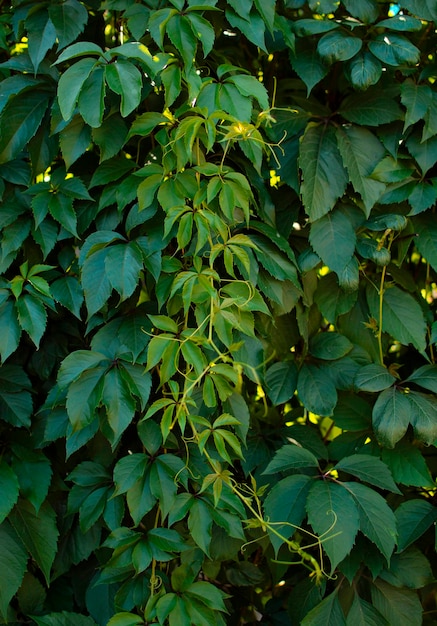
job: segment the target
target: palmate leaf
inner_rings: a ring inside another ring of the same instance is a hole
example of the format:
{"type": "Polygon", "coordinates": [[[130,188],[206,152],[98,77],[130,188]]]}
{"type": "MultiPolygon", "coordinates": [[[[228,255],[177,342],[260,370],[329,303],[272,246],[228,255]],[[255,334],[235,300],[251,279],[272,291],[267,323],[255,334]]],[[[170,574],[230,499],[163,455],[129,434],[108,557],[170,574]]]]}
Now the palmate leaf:
{"type": "Polygon", "coordinates": [[[85,7],[77,0],[66,0],[60,4],[50,3],[48,7],[50,18],[54,25],[59,43],[59,49],[63,48],[76,39],[83,30],[88,20],[88,13],[85,7]]]}
{"type": "Polygon", "coordinates": [[[311,221],[321,218],[333,208],[336,202],[344,193],[348,179],[337,145],[334,128],[329,125],[315,124],[311,122],[307,126],[306,130],[301,140],[299,160],[299,166],[302,172],[302,182],[301,189],[303,203],[311,221]]]}
{"type": "Polygon", "coordinates": [[[354,544],[355,538],[360,526],[360,519],[358,509],[351,494],[341,485],[330,481],[317,481],[310,489],[307,499],[306,507],[308,514],[308,520],[314,530],[319,536],[321,543],[331,562],[331,573],[335,570],[336,566],[351,550],[354,544]]]}

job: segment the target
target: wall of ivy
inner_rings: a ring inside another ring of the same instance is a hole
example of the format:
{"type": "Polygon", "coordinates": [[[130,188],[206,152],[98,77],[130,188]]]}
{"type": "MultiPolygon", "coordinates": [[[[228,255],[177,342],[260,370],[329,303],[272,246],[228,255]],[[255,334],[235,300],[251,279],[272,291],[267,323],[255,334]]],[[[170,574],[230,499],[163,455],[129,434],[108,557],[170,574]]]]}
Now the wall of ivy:
{"type": "Polygon", "coordinates": [[[402,0],[397,4],[376,0],[55,0],[14,0],[0,3],[0,624],[48,626],[195,626],[259,624],[267,626],[414,626],[437,624],[436,547],[437,337],[437,65],[436,0],[402,0]]]}

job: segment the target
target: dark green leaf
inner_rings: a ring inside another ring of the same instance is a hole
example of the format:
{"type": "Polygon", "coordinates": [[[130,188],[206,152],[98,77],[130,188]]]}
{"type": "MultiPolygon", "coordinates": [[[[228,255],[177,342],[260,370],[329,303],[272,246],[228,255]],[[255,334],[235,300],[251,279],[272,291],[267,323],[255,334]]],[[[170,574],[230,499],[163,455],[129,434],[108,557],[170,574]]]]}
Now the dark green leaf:
{"type": "Polygon", "coordinates": [[[342,357],[349,353],[352,349],[353,345],[345,336],[335,332],[329,332],[325,333],[319,333],[310,340],[309,351],[314,357],[325,360],[334,360],[342,357]]]}
{"type": "Polygon", "coordinates": [[[437,439],[437,425],[436,421],[437,399],[432,395],[411,391],[405,396],[410,406],[410,421],[413,427],[417,439],[428,445],[432,445],[437,439]]]}
{"type": "Polygon", "coordinates": [[[396,486],[387,465],[377,458],[366,454],[355,454],[348,457],[344,457],[341,461],[334,466],[334,469],[343,471],[353,475],[363,481],[381,488],[397,493],[401,493],[396,486]]]}
{"type": "Polygon", "coordinates": [[[371,418],[372,410],[370,405],[362,398],[355,394],[347,394],[341,393],[337,404],[333,413],[333,420],[338,427],[348,431],[360,431],[369,429],[371,425],[371,418]]]}
{"type": "Polygon", "coordinates": [[[382,391],[393,385],[396,379],[387,369],[381,365],[375,364],[369,364],[362,367],[355,378],[354,384],[359,390],[370,392],[375,392],[382,391]]]}
{"type": "Polygon", "coordinates": [[[301,188],[303,202],[311,221],[315,221],[330,211],[334,206],[339,197],[343,195],[347,182],[347,178],[337,145],[334,128],[329,125],[322,125],[309,123],[301,140],[299,160],[299,166],[302,171],[303,180],[301,188]]]}
{"type": "Polygon", "coordinates": [[[29,39],[28,46],[29,55],[32,61],[36,73],[42,60],[43,60],[47,52],[55,43],[57,34],[52,21],[44,9],[30,14],[26,20],[26,24],[29,39]]]}
{"type": "Polygon", "coordinates": [[[422,605],[416,592],[404,588],[398,589],[378,578],[371,587],[371,593],[373,605],[385,618],[389,624],[403,623],[407,623],[412,626],[420,626],[422,623],[422,605]]]}
{"type": "Polygon", "coordinates": [[[110,89],[121,96],[121,107],[120,111],[122,116],[125,117],[131,113],[139,104],[141,99],[142,79],[139,70],[130,62],[122,58],[114,63],[108,64],[105,68],[105,78],[110,89]]]}
{"type": "Polygon", "coordinates": [[[382,67],[380,61],[367,51],[357,53],[352,59],[351,59],[347,67],[348,76],[350,81],[355,88],[363,91],[378,82],[382,74],[382,67]]]}
{"type": "Polygon", "coordinates": [[[310,236],[309,240],[313,249],[327,266],[339,275],[343,271],[350,261],[354,253],[356,237],[354,227],[346,211],[342,211],[338,209],[335,209],[317,220],[311,225],[310,236]]]}
{"type": "Polygon", "coordinates": [[[400,504],[395,513],[397,521],[398,531],[398,552],[402,552],[426,532],[429,527],[437,521],[437,508],[426,500],[412,499],[400,504]]]}
{"type": "Polygon", "coordinates": [[[301,622],[301,626],[320,626],[324,625],[341,626],[346,626],[346,621],[336,591],[325,597],[323,601],[310,611],[301,622]]]}
{"type": "Polygon", "coordinates": [[[409,136],[406,142],[409,151],[419,165],[424,176],[434,165],[437,161],[437,137],[435,136],[423,141],[419,132],[415,132],[409,136]]]}
{"type": "Polygon", "coordinates": [[[328,74],[328,68],[320,57],[315,48],[307,41],[304,38],[301,43],[298,39],[296,43],[296,51],[290,53],[290,61],[294,70],[305,84],[307,88],[307,94],[309,95],[315,85],[316,85],[328,74]]]}
{"type": "Polygon", "coordinates": [[[56,524],[56,515],[53,509],[48,502],[43,503],[37,515],[32,504],[25,500],[19,500],[18,504],[10,514],[9,519],[17,534],[40,568],[48,585],[50,581],[50,571],[57,551],[58,530],[56,524]]]}
{"type": "Polygon", "coordinates": [[[376,545],[388,561],[393,551],[397,538],[396,519],[394,514],[386,502],[384,498],[372,489],[359,483],[344,483],[344,485],[350,492],[354,498],[359,511],[360,519],[360,529],[362,533],[376,545]]]}
{"type": "Polygon", "coordinates": [[[36,133],[46,112],[49,95],[47,91],[39,91],[35,90],[26,92],[25,98],[19,95],[9,100],[2,113],[0,120],[0,164],[14,159],[19,154],[26,144],[36,133]]]}
{"type": "Polygon", "coordinates": [[[331,415],[337,402],[337,392],[334,385],[328,377],[317,366],[309,364],[304,364],[299,372],[297,388],[299,398],[307,409],[315,414],[324,416],[331,415]]]}
{"type": "Polygon", "coordinates": [[[14,304],[11,300],[6,300],[0,307],[0,354],[3,362],[17,349],[21,334],[21,329],[18,320],[14,304]]]}
{"type": "Polygon", "coordinates": [[[317,47],[317,51],[326,63],[331,64],[337,61],[346,61],[352,58],[359,52],[362,46],[362,39],[352,36],[345,32],[340,30],[336,30],[323,35],[319,41],[317,47]]]}
{"type": "Polygon", "coordinates": [[[96,66],[83,82],[78,98],[78,106],[80,114],[88,125],[94,128],[99,127],[102,122],[104,111],[105,83],[104,67],[96,66]]]}
{"type": "Polygon", "coordinates": [[[138,285],[139,275],[142,268],[142,256],[138,247],[135,244],[129,243],[111,246],[108,250],[104,260],[106,275],[112,287],[119,293],[122,300],[124,300],[132,295],[138,285]]]}
{"type": "Polygon", "coordinates": [[[387,33],[376,35],[375,40],[368,42],[369,50],[379,59],[385,64],[396,67],[406,64],[413,65],[417,63],[419,59],[420,53],[419,49],[410,42],[407,38],[402,35],[387,33]]]}
{"type": "Polygon", "coordinates": [[[270,521],[274,523],[273,529],[279,532],[280,536],[271,531],[269,535],[276,552],[285,540],[283,538],[288,539],[292,536],[301,523],[305,515],[305,509],[306,501],[309,489],[312,483],[312,479],[308,476],[297,474],[285,478],[276,483],[268,493],[264,503],[264,509],[266,514],[270,521]]]}
{"type": "Polygon", "coordinates": [[[94,59],[90,58],[85,58],[80,60],[65,71],[60,77],[58,87],[58,99],[60,110],[64,120],[68,121],[72,116],[82,88],[85,82],[91,73],[96,63],[94,59]]]}
{"type": "Polygon", "coordinates": [[[378,139],[369,130],[353,126],[346,126],[337,129],[337,137],[338,145],[343,161],[344,166],[347,170],[354,188],[361,196],[366,209],[366,214],[368,218],[371,209],[377,201],[382,193],[385,189],[385,185],[378,181],[371,179],[370,176],[377,164],[385,154],[384,148],[378,139]]]}
{"type": "Polygon", "coordinates": [[[424,587],[428,584],[433,582],[433,576],[429,561],[416,547],[411,547],[400,554],[393,555],[390,562],[390,567],[384,570],[380,574],[380,578],[392,585],[399,588],[405,587],[412,589],[418,589],[424,587]]]}
{"type": "Polygon", "coordinates": [[[353,498],[342,485],[327,480],[316,482],[311,488],[308,494],[306,506],[308,514],[308,521],[319,536],[321,543],[331,562],[331,572],[333,572],[338,564],[351,550],[354,544],[356,535],[359,529],[359,513],[353,498]]]}
{"type": "MultiPolygon", "coordinates": [[[[383,296],[382,315],[382,330],[388,333],[395,339],[406,345],[411,344],[421,352],[425,350],[426,342],[425,338],[426,332],[426,325],[422,309],[413,296],[403,291],[396,286],[385,289],[383,296]]],[[[370,311],[373,318],[379,320],[379,297],[377,291],[373,288],[369,288],[367,292],[367,297],[370,311]]]]}
{"type": "Polygon", "coordinates": [[[414,219],[414,227],[418,235],[415,242],[416,247],[430,265],[437,271],[437,225],[434,215],[426,214],[414,219]]]}
{"type": "Polygon", "coordinates": [[[431,487],[433,483],[430,472],[420,450],[406,441],[401,441],[396,445],[394,449],[382,449],[382,459],[390,469],[394,479],[398,483],[410,486],[427,487],[431,487]]]}
{"type": "Polygon", "coordinates": [[[354,599],[346,620],[346,626],[388,626],[388,623],[376,609],[372,605],[355,594],[354,599]]]}
{"type": "Polygon", "coordinates": [[[343,0],[343,3],[348,12],[354,17],[355,17],[367,24],[374,22],[377,18],[379,14],[378,5],[376,0],[343,0]]]}
{"type": "Polygon", "coordinates": [[[55,4],[51,3],[48,7],[50,17],[55,27],[57,36],[59,43],[59,49],[63,48],[77,38],[83,30],[88,20],[88,13],[85,7],[77,0],[66,0],[60,4],[55,4]]]}
{"type": "Polygon", "coordinates": [[[318,461],[314,454],[307,449],[295,444],[282,446],[275,454],[272,460],[264,471],[267,474],[272,474],[281,471],[286,471],[291,469],[295,469],[303,467],[318,467],[318,461]]]}
{"type": "Polygon", "coordinates": [[[9,603],[17,591],[21,584],[27,567],[28,555],[21,542],[14,531],[8,524],[4,523],[0,527],[0,578],[1,582],[0,587],[0,613],[4,619],[7,619],[7,611],[9,603]]]}
{"type": "Polygon", "coordinates": [[[38,348],[46,327],[47,319],[47,313],[45,307],[39,299],[29,294],[24,294],[17,300],[16,304],[18,317],[18,321],[22,329],[26,331],[37,348],[38,348]]]}
{"type": "MultiPolygon", "coordinates": [[[[363,126],[368,126],[375,127],[398,120],[402,119],[403,115],[402,109],[397,102],[398,91],[394,90],[390,92],[385,93],[376,88],[374,89],[368,89],[365,93],[353,94],[349,95],[342,103],[340,110],[343,117],[350,122],[363,126]]],[[[376,146],[379,144],[374,135],[370,136],[369,130],[363,134],[363,137],[368,138],[374,154],[375,154],[375,149],[378,156],[374,164],[383,157],[385,152],[376,146]]],[[[379,63],[373,56],[373,64],[379,63]]]]}
{"type": "Polygon", "coordinates": [[[273,364],[267,371],[265,377],[265,381],[268,395],[270,399],[275,406],[287,402],[293,395],[296,388],[297,380],[297,369],[295,364],[292,360],[288,362],[281,362],[273,364]]]}
{"type": "Polygon", "coordinates": [[[64,626],[67,624],[70,626],[96,626],[96,622],[91,617],[87,617],[78,613],[75,613],[64,611],[57,613],[51,613],[42,617],[35,617],[35,620],[38,626],[64,626]]]}
{"type": "Polygon", "coordinates": [[[377,437],[381,444],[387,447],[392,448],[405,434],[409,424],[411,407],[407,397],[395,387],[391,387],[380,393],[374,406],[372,416],[373,426],[377,437]]]}
{"type": "MultiPolygon", "coordinates": [[[[19,490],[19,484],[17,476],[11,467],[6,463],[4,457],[0,463],[0,487],[2,495],[2,499],[0,505],[0,523],[2,523],[18,500],[19,490]]],[[[1,603],[0,601],[0,610],[3,612],[1,603]]]]}

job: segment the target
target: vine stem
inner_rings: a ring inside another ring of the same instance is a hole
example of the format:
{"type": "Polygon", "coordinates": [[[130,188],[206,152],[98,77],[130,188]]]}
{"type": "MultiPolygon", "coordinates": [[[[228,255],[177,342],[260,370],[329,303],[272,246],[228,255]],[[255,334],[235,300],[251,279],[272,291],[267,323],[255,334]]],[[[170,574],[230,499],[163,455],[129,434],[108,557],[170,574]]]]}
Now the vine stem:
{"type": "Polygon", "coordinates": [[[383,305],[384,287],[386,272],[386,266],[384,266],[382,270],[381,277],[379,292],[379,310],[378,333],[377,337],[379,349],[379,354],[381,365],[384,365],[384,361],[382,345],[382,334],[383,312],[383,305]]]}

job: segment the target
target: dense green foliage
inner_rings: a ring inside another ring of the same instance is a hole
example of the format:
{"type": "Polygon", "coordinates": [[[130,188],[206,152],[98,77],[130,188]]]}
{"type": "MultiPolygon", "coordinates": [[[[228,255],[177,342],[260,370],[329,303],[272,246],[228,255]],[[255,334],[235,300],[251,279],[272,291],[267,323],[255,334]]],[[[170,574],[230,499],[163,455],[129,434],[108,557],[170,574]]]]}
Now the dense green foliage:
{"type": "Polygon", "coordinates": [[[436,0],[402,0],[398,6],[379,0],[88,0],[15,0],[0,14],[0,435],[0,623],[45,626],[198,626],[251,624],[320,626],[437,624],[436,561],[437,323],[437,119],[436,0]]]}

